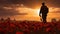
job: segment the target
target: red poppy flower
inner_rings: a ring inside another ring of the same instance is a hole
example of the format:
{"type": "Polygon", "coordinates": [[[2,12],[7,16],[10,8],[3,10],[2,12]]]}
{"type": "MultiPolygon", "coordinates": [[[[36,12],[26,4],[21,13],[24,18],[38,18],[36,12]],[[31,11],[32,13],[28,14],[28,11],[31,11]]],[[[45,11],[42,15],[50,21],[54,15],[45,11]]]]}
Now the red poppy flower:
{"type": "Polygon", "coordinates": [[[52,31],[51,30],[50,26],[49,28],[46,28],[46,32],[52,31]]]}
{"type": "Polygon", "coordinates": [[[16,34],[25,34],[22,32],[16,32],[16,34]]]}

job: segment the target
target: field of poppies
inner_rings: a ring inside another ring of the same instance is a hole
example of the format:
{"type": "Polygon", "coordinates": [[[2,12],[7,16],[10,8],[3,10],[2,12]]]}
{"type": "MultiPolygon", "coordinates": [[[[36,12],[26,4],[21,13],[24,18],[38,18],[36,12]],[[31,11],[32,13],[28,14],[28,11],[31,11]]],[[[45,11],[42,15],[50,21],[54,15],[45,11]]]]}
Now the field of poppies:
{"type": "Polygon", "coordinates": [[[14,21],[16,20],[13,21],[9,19],[5,20],[1,19],[0,22],[0,34],[60,34],[60,21],[52,20],[52,22],[48,22],[44,24],[43,22],[33,21],[14,21]]]}

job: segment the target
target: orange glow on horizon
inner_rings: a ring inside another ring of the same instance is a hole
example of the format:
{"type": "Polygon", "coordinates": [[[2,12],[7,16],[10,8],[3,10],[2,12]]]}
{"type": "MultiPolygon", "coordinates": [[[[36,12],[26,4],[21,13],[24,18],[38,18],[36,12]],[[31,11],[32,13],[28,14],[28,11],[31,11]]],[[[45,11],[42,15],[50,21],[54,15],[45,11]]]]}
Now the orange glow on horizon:
{"type": "MultiPolygon", "coordinates": [[[[22,16],[24,15],[20,15],[16,16],[16,19],[19,20],[28,20],[32,21],[30,20],[34,21],[32,20],[36,21],[40,21],[39,13],[40,11],[40,7],[39,9],[35,9],[24,7],[19,7],[15,9],[20,13],[27,13],[27,15],[22,16]]],[[[48,15],[47,18],[48,22],[49,21],[53,18],[57,18],[58,20],[59,16],[56,16],[60,14],[56,13],[53,13],[60,10],[60,8],[51,8],[50,6],[48,15]]]]}

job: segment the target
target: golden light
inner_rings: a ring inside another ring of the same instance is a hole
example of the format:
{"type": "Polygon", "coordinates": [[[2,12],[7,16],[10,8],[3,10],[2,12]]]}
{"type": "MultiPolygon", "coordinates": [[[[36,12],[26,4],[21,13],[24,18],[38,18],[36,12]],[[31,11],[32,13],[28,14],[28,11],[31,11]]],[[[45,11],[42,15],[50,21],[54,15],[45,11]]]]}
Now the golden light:
{"type": "Polygon", "coordinates": [[[35,16],[39,16],[40,9],[35,9],[23,7],[20,7],[16,9],[19,13],[28,13],[27,17],[28,15],[31,16],[29,15],[35,16]]]}
{"type": "Polygon", "coordinates": [[[39,16],[40,9],[37,9],[37,15],[39,16]]]}
{"type": "MultiPolygon", "coordinates": [[[[33,20],[40,21],[39,12],[40,12],[40,8],[35,9],[24,7],[17,7],[16,10],[20,13],[26,13],[28,14],[23,17],[23,14],[22,16],[18,16],[17,19],[18,21],[18,19],[25,20],[33,20]]],[[[53,18],[60,18],[56,15],[60,15],[56,13],[53,13],[57,11],[57,13],[59,9],[60,11],[60,8],[49,8],[49,12],[47,17],[47,21],[49,21],[53,18]]],[[[23,5],[22,4],[22,6],[23,6],[23,5]]]]}

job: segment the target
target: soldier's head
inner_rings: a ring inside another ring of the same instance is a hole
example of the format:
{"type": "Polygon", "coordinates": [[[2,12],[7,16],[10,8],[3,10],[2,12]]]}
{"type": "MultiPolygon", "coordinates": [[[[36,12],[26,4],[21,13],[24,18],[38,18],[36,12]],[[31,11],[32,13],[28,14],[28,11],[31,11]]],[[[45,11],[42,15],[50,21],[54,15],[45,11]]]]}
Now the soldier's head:
{"type": "Polygon", "coordinates": [[[45,3],[43,1],[42,6],[45,6],[45,3]]]}

